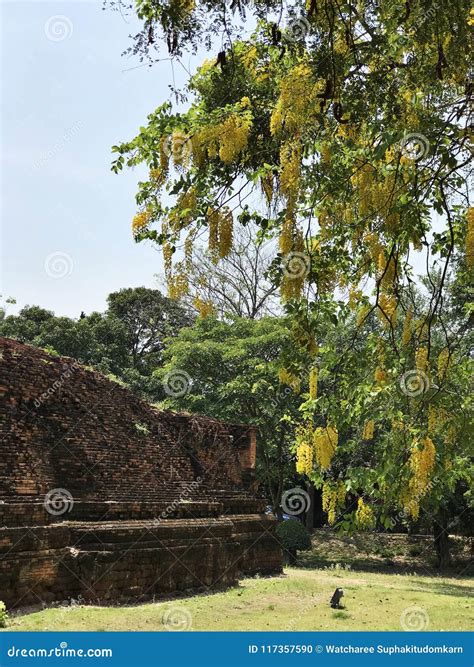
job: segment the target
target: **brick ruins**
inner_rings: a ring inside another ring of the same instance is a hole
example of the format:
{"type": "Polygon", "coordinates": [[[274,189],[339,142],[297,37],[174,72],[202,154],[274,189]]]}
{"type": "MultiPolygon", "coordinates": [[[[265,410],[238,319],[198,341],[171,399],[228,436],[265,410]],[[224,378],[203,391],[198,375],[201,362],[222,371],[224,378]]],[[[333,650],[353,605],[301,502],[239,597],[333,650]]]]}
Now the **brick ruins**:
{"type": "Polygon", "coordinates": [[[257,497],[254,477],[256,434],[252,427],[223,424],[213,419],[156,410],[124,388],[93,371],[84,369],[71,359],[51,356],[36,348],[0,338],[0,597],[10,609],[72,598],[102,602],[109,601],[144,600],[174,592],[235,583],[241,575],[281,572],[281,551],[275,539],[273,519],[263,513],[266,500],[257,497]]]}

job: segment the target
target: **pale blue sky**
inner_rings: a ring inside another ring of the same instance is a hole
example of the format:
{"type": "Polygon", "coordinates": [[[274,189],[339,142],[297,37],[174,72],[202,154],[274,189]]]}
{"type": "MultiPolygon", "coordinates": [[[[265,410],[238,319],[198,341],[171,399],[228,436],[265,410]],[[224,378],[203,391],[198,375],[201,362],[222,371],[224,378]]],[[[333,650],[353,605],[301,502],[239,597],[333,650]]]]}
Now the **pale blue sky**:
{"type": "MultiPolygon", "coordinates": [[[[81,311],[103,310],[107,294],[122,287],[145,285],[156,286],[154,275],[162,270],[161,255],[149,244],[135,244],[129,229],[135,210],[134,196],[140,171],[126,171],[117,176],[110,172],[111,146],[134,136],[148,114],[168,97],[172,74],[169,60],[150,67],[136,67],[139,62],[120,55],[130,43],[128,35],[137,31],[137,24],[129,17],[127,22],[116,12],[102,11],[102,0],[64,0],[60,2],[0,0],[2,15],[2,218],[0,295],[17,298],[18,306],[38,304],[62,315],[78,316],[81,311]]],[[[175,65],[176,81],[184,83],[185,73],[175,65]]]]}

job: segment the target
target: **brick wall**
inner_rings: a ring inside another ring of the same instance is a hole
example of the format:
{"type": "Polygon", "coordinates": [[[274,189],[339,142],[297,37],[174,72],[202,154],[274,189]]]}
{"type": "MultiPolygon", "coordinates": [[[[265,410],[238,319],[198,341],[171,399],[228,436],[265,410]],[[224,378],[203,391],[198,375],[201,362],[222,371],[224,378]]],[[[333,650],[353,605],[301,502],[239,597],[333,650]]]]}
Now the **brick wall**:
{"type": "Polygon", "coordinates": [[[127,599],[233,582],[243,573],[281,571],[281,552],[273,536],[273,520],[262,513],[266,500],[255,496],[255,428],[225,424],[209,418],[156,410],[124,388],[93,371],[86,370],[70,359],[51,356],[36,348],[0,338],[0,597],[11,606],[45,603],[81,595],[84,599],[101,600],[127,599]],[[64,507],[49,493],[56,488],[67,494],[64,507]]]}

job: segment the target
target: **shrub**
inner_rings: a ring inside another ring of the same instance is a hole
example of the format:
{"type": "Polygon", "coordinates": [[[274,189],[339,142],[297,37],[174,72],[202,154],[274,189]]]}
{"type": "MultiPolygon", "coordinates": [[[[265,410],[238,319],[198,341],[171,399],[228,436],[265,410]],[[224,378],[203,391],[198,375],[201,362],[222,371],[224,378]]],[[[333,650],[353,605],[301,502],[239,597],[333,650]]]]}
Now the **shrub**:
{"type": "Polygon", "coordinates": [[[6,609],[6,605],[1,600],[0,602],[0,628],[4,628],[7,626],[8,616],[6,609]]]}
{"type": "Polygon", "coordinates": [[[296,563],[297,550],[307,550],[311,548],[311,538],[309,533],[305,526],[298,520],[288,520],[281,523],[277,526],[276,533],[284,551],[288,555],[289,563],[292,564],[296,563]]]}

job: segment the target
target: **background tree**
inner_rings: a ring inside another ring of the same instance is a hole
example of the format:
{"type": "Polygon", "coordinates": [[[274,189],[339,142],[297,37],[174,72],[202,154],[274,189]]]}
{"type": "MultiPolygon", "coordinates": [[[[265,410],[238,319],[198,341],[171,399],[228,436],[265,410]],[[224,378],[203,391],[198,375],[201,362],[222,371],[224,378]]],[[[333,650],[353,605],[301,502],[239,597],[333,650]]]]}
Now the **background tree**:
{"type": "Polygon", "coordinates": [[[165,297],[157,290],[140,287],[123,289],[108,296],[108,309],[103,313],[95,312],[77,319],[56,316],[52,312],[36,306],[26,306],[16,315],[8,315],[0,319],[0,335],[13,338],[48,350],[54,353],[71,357],[104,373],[115,375],[138,393],[151,400],[159,400],[165,396],[161,384],[153,378],[153,371],[163,363],[162,355],[167,337],[175,336],[181,327],[192,323],[192,317],[184,307],[165,297]]]}
{"type": "Polygon", "coordinates": [[[253,424],[258,428],[257,451],[257,474],[264,483],[275,511],[280,511],[281,495],[285,484],[295,476],[292,448],[294,437],[293,424],[297,416],[299,398],[293,389],[279,380],[279,358],[289,336],[285,321],[277,318],[263,318],[256,320],[236,318],[232,321],[219,321],[213,318],[205,318],[197,321],[193,328],[182,329],[177,337],[171,341],[164,354],[166,364],[155,373],[168,389],[170,396],[165,403],[169,408],[207,415],[233,423],[253,424]],[[173,397],[173,379],[186,378],[183,391],[173,397]]]}
{"type": "Polygon", "coordinates": [[[274,250],[271,243],[258,234],[258,228],[250,224],[245,226],[239,225],[234,231],[233,248],[227,256],[217,263],[215,254],[198,247],[187,265],[187,278],[190,292],[182,299],[200,312],[211,306],[215,315],[222,319],[237,317],[255,319],[264,316],[281,314],[281,306],[277,287],[268,278],[267,274],[270,269],[274,250]]]}

